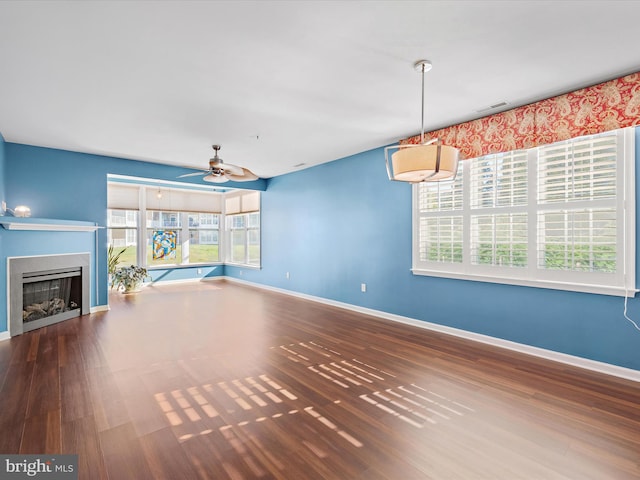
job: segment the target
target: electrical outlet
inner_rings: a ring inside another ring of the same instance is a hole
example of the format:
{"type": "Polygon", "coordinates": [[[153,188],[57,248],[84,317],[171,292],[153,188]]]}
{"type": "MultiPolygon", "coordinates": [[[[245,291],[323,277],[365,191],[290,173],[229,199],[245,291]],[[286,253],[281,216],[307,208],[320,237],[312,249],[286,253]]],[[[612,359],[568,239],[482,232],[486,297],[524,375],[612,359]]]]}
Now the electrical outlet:
{"type": "Polygon", "coordinates": [[[288,272],[286,272],[286,279],[290,279],[290,273],[288,272]]]}
{"type": "Polygon", "coordinates": [[[367,283],[362,283],[361,286],[361,292],[365,293],[367,288],[366,284],[367,283]]]}
{"type": "Polygon", "coordinates": [[[203,269],[199,268],[198,267],[197,272],[198,275],[202,274],[202,270],[203,269]]]}
{"type": "Polygon", "coordinates": [[[240,277],[241,276],[243,275],[243,271],[241,269],[239,272],[240,277]]]}

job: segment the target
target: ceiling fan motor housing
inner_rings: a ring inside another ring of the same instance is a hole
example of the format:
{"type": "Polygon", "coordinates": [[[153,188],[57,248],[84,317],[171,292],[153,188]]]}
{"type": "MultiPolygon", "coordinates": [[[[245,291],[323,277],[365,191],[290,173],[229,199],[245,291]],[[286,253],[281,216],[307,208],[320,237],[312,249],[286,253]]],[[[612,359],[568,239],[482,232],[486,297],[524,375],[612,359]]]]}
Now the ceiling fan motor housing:
{"type": "Polygon", "coordinates": [[[218,152],[221,148],[221,146],[219,145],[212,145],[213,150],[214,149],[215,153],[214,157],[209,161],[209,165],[211,170],[213,170],[220,166],[222,163],[223,165],[223,160],[218,156],[218,152]]]}

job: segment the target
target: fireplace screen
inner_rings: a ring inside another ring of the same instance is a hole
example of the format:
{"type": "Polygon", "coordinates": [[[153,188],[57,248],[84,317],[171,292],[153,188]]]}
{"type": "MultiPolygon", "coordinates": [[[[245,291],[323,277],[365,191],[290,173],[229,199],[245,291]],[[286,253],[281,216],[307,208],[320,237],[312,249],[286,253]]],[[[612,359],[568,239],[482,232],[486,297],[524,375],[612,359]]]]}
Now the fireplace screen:
{"type": "Polygon", "coordinates": [[[23,284],[23,322],[30,322],[76,309],[80,309],[81,297],[81,277],[79,273],[73,276],[69,276],[62,278],[44,279],[40,279],[23,284]]]}
{"type": "Polygon", "coordinates": [[[80,253],[34,256],[24,257],[8,257],[8,307],[9,329],[11,337],[90,313],[90,295],[91,291],[90,270],[91,253],[80,253]]]}

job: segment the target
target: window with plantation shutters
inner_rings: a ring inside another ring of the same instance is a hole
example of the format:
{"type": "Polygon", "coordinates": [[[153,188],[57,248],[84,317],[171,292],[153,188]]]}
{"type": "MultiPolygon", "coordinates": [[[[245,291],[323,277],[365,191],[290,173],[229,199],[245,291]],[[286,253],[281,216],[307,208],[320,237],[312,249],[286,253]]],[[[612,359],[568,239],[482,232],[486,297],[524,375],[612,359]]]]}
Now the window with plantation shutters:
{"type": "Polygon", "coordinates": [[[616,186],[618,154],[618,136],[611,133],[606,133],[558,143],[538,148],[538,203],[545,204],[553,204],[573,202],[582,200],[593,201],[608,199],[615,201],[617,195],[616,186]]]}
{"type": "Polygon", "coordinates": [[[527,263],[528,199],[528,186],[527,182],[528,164],[527,151],[517,151],[484,156],[470,163],[469,173],[470,193],[471,247],[470,260],[473,265],[489,265],[515,267],[525,267],[527,263]]]}
{"type": "Polygon", "coordinates": [[[614,273],[618,270],[617,239],[617,215],[618,139],[616,135],[608,133],[560,143],[540,148],[538,158],[538,199],[541,209],[538,215],[538,268],[549,270],[614,273]]]}
{"type": "Polygon", "coordinates": [[[527,206],[527,201],[528,184],[527,179],[528,165],[527,150],[517,151],[484,156],[470,162],[471,207],[472,209],[527,206]]]}
{"type": "Polygon", "coordinates": [[[464,161],[454,182],[443,183],[421,183],[414,186],[414,237],[413,272],[419,274],[618,295],[635,291],[635,211],[634,130],[630,128],[565,141],[530,149],[489,155],[464,161]]]}
{"type": "Polygon", "coordinates": [[[417,190],[418,216],[418,264],[425,265],[429,262],[456,263],[461,263],[463,259],[462,254],[463,240],[462,231],[463,191],[461,170],[465,167],[461,164],[456,180],[449,182],[439,182],[431,184],[422,183],[417,190]]]}

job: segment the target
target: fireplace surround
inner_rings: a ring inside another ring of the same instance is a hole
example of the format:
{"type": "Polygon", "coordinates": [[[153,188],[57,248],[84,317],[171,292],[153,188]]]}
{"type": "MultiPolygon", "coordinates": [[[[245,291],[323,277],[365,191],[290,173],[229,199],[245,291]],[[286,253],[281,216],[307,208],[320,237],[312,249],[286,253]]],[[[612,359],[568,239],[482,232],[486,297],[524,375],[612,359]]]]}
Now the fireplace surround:
{"type": "Polygon", "coordinates": [[[8,258],[8,282],[9,334],[13,336],[75,317],[90,313],[90,253],[85,253],[66,254],[8,258]]]}

